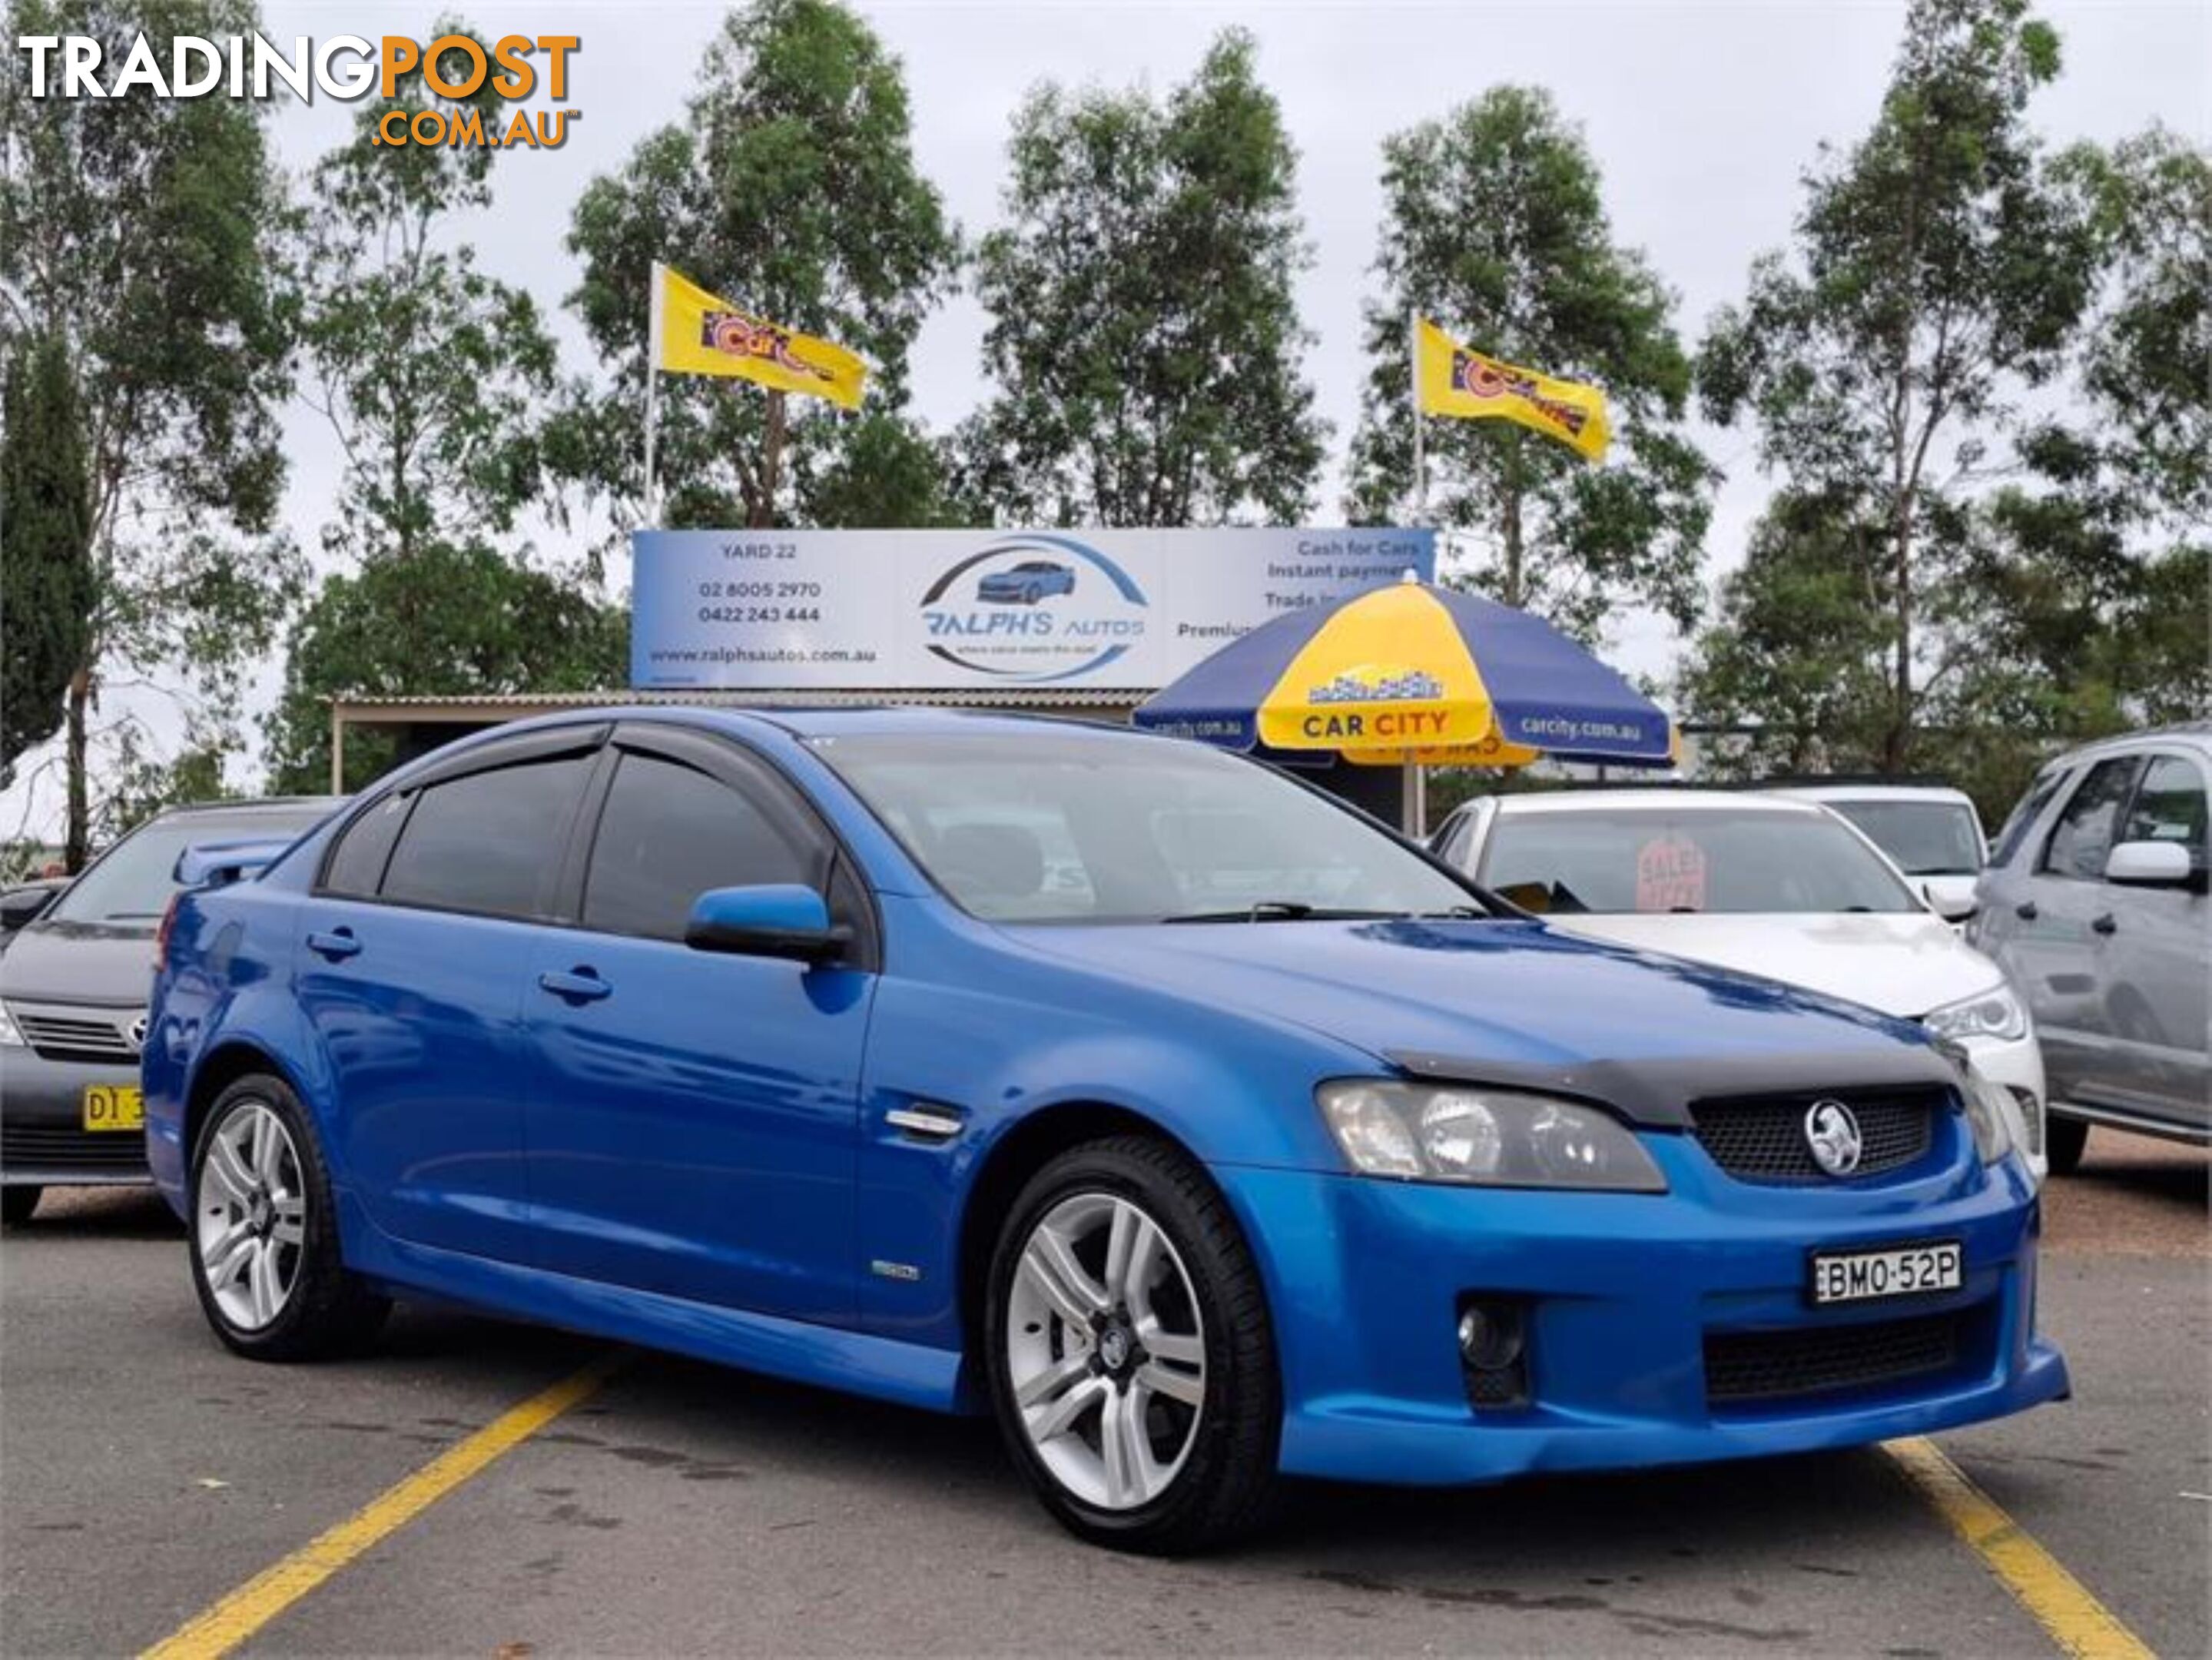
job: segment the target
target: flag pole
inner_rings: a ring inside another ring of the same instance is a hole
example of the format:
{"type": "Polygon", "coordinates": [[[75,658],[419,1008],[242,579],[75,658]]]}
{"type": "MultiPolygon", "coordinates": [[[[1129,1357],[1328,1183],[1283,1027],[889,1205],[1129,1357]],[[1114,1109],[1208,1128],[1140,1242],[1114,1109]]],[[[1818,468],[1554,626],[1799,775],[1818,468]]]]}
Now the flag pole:
{"type": "MultiPolygon", "coordinates": [[[[1427,475],[1420,380],[1419,317],[1418,304],[1409,304],[1407,319],[1409,387],[1412,407],[1414,481],[1414,519],[1417,527],[1427,521],[1427,475]]],[[[1406,762],[1401,776],[1401,820],[1417,841],[1426,837],[1426,808],[1425,770],[1417,758],[1406,762]]]]}
{"type": "Polygon", "coordinates": [[[1419,313],[1417,306],[1409,306],[1407,322],[1407,341],[1409,355],[1409,391],[1411,395],[1413,438],[1414,500],[1416,526],[1425,522],[1427,516],[1427,477],[1425,435],[1421,398],[1419,313]]]}
{"type": "Polygon", "coordinates": [[[652,264],[644,436],[644,517],[647,526],[659,527],[656,457],[658,413],[658,379],[662,359],[665,322],[665,266],[658,259],[652,264]]]}

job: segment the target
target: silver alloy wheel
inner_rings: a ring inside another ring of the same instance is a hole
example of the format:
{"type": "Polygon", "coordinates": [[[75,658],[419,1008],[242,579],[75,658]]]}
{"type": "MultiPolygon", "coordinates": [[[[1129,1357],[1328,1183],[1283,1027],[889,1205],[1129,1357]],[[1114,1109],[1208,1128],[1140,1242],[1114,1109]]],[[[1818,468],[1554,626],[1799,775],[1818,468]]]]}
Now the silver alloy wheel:
{"type": "Polygon", "coordinates": [[[268,1104],[250,1096],[234,1104],[209,1135],[201,1161],[194,1244],[209,1289],[224,1316],[234,1327],[249,1332],[265,1329],[282,1313],[295,1286],[304,1247],[305,1197],[299,1157],[286,1125],[268,1104]]]}
{"type": "Polygon", "coordinates": [[[1066,1491],[1088,1504],[1112,1511],[1135,1509],[1158,1497],[1178,1475],[1194,1443],[1206,1399],[1205,1327],[1193,1282],[1166,1232],[1133,1201],[1118,1195],[1092,1191],[1063,1200],[1039,1221],[1024,1244],[1008,1296],[1004,1359],[1024,1434],[1042,1462],[1066,1491]]]}

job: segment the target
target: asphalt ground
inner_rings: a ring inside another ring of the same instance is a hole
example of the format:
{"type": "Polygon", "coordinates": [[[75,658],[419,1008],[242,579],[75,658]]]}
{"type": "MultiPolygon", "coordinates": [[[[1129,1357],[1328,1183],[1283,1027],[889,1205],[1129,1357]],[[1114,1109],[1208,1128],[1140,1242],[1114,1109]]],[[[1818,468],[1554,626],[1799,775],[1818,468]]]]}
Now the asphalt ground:
{"type": "Polygon", "coordinates": [[[156,1200],[117,1191],[56,1196],[0,1247],[0,1651],[11,1656],[137,1653],[282,1562],[277,1591],[248,1598],[243,1653],[533,1655],[1076,1653],[1860,1655],[1938,1657],[2113,1652],[2118,1631],[2168,1657],[2212,1653],[2212,1245],[2205,1153],[2098,1132],[2081,1175],[2048,1188],[2041,1318],[2069,1353],[2075,1400],[1939,1441],[1942,1450],[2015,1527],[1984,1526],[1979,1554],[1883,1450],[1443,1493],[1311,1486],[1295,1491],[1279,1526],[1253,1547],[1192,1563],[1137,1560],[1079,1546],[1056,1530],[1018,1486],[988,1424],[947,1420],[683,1361],[635,1353],[597,1390],[396,1526],[389,1489],[481,1445],[480,1430],[609,1351],[588,1341],[433,1309],[403,1309],[373,1357],[307,1369],[258,1366],[229,1358],[207,1334],[186,1281],[181,1236],[156,1200]],[[1995,1559],[2033,1588],[2074,1582],[2102,1627],[2074,1604],[2056,1637],[1989,1566],[1995,1559]],[[301,1564],[301,1548],[333,1528],[351,1544],[301,1564]]]}

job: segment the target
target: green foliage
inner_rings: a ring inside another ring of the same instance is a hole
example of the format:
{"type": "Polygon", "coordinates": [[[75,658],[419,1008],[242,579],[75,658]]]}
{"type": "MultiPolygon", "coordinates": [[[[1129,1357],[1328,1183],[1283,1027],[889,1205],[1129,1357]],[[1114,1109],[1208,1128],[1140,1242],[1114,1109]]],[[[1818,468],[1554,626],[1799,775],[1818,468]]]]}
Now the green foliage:
{"type": "MultiPolygon", "coordinates": [[[[1891,84],[1870,134],[1808,173],[1797,265],[1770,253],[1754,265],[1746,301],[1717,318],[1698,368],[1706,412],[1724,423],[1747,413],[1759,424],[1760,460],[1800,496],[1825,503],[1832,521],[1873,538],[1861,572],[1885,621],[1888,708],[1873,758],[1891,769],[1913,763],[1916,727],[1935,716],[1928,695],[1948,666],[1919,635],[1951,581],[1966,485],[2022,393],[2057,376],[2091,292],[2100,250],[2081,198],[2045,161],[2024,115],[2032,94],[2057,73],[2057,37],[2019,0],[1916,0],[1891,84]]],[[[1707,644],[1707,652],[1781,652],[1756,638],[1707,644]]]]}
{"type": "Polygon", "coordinates": [[[21,341],[8,366],[0,431],[0,626],[5,626],[6,648],[0,659],[0,787],[11,780],[15,762],[23,752],[51,738],[64,722],[64,695],[85,660],[97,593],[90,548],[91,522],[83,415],[64,345],[51,333],[21,341]]]}
{"type": "MultiPolygon", "coordinates": [[[[84,723],[102,680],[123,670],[189,682],[205,718],[223,721],[234,713],[241,667],[261,655],[299,580],[296,552],[273,531],[283,469],[276,419],[288,390],[285,327],[270,253],[283,209],[282,183],[268,159],[258,107],[222,96],[159,100],[144,87],[107,100],[29,97],[28,54],[15,53],[0,81],[0,141],[10,160],[0,179],[0,332],[9,349],[30,334],[60,337],[86,413],[87,476],[95,592],[69,705],[70,859],[81,862],[89,831],[84,723]]],[[[142,30],[164,64],[173,36],[227,37],[257,27],[257,10],[245,0],[18,0],[9,16],[12,33],[97,36],[117,62],[142,30]]]]}
{"type": "Polygon", "coordinates": [[[1297,321],[1293,281],[1310,259],[1295,202],[1295,157],[1275,99],[1257,80],[1253,38],[1233,29],[1217,38],[1191,79],[1162,102],[1145,91],[1036,89],[1015,116],[1005,226],[984,238],[978,257],[978,293],[992,316],[983,356],[999,392],[961,433],[964,489],[1000,522],[1174,526],[1258,518],[1295,523],[1310,502],[1327,435],[1297,363],[1310,337],[1297,321]]]}
{"type": "MultiPolygon", "coordinates": [[[[862,19],[829,0],[758,0],[730,15],[706,55],[683,119],[647,136],[617,173],[593,179],[577,202],[568,244],[584,266],[571,301],[613,379],[608,389],[574,389],[548,446],[548,460],[589,496],[605,497],[620,524],[638,521],[642,494],[641,434],[652,263],[662,259],[709,290],[785,325],[833,339],[871,360],[869,410],[894,416],[906,398],[906,356],[924,317],[951,283],[958,255],[957,234],[912,155],[908,100],[901,69],[862,19]]],[[[813,480],[852,478],[848,445],[885,441],[816,399],[792,400],[784,441],[768,441],[771,398],[753,383],[702,377],[662,376],[659,465],[667,526],[834,522],[810,496],[813,480]]]]}
{"type": "Polygon", "coordinates": [[[1386,140],[1382,178],[1386,215],[1376,265],[1381,290],[1364,307],[1368,377],[1352,451],[1349,514],[1360,523],[1411,517],[1414,471],[1409,369],[1409,313],[1417,309],[1480,350],[1547,374],[1598,385],[1607,394],[1616,446],[1606,464],[1594,467],[1567,447],[1500,420],[1426,422],[1431,519],[1477,549],[1472,586],[1590,639],[1621,606],[1648,604],[1687,628],[1703,601],[1698,572],[1716,475],[1683,428],[1692,367],[1672,325],[1674,299],[1638,252],[1616,246],[1603,204],[1599,171],[1585,142],[1540,89],[1506,86],[1386,140]]]}
{"type": "MultiPolygon", "coordinates": [[[[489,204],[490,148],[379,144],[378,125],[389,112],[464,108],[430,97],[418,72],[404,80],[394,100],[367,101],[355,116],[351,141],[319,161],[293,258],[307,400],[329,420],[346,457],[343,486],[322,537],[326,551],[361,559],[411,556],[431,538],[459,541],[507,532],[539,491],[538,410],[555,386],[556,350],[529,294],[485,277],[471,246],[442,247],[439,233],[451,213],[489,204]]],[[[437,35],[466,32],[450,18],[436,25],[437,35]]],[[[488,77],[475,102],[495,104],[488,77]]]]}
{"type": "Polygon", "coordinates": [[[107,846],[154,815],[174,805],[234,799],[238,794],[225,779],[225,764],[237,748],[228,731],[199,728],[190,731],[178,753],[166,759],[153,752],[137,727],[126,725],[118,733],[106,769],[106,785],[94,811],[94,842],[107,846]]]}
{"type": "MultiPolygon", "coordinates": [[[[574,574],[550,574],[519,564],[488,545],[422,544],[410,558],[373,560],[357,574],[329,577],[290,630],[286,690],[266,725],[272,788],[283,792],[317,793],[329,788],[330,700],[339,696],[486,695],[586,690],[622,683],[627,660],[627,614],[598,601],[574,574]]],[[[346,788],[357,789],[395,760],[388,742],[369,736],[348,744],[346,788]]]]}

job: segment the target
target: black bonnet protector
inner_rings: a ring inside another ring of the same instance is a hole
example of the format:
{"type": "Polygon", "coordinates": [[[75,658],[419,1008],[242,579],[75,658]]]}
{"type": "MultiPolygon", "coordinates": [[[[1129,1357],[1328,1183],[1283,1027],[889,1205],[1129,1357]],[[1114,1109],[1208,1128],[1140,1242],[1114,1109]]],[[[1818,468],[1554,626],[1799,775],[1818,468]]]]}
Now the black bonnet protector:
{"type": "Polygon", "coordinates": [[[1947,1048],[1900,1044],[1893,1049],[1835,1051],[1780,1051],[1734,1055],[1548,1063],[1485,1061],[1427,1052],[1394,1051],[1385,1057],[1412,1078],[1557,1095],[1605,1106],[1632,1123],[1652,1128],[1688,1129],[1692,1102],[1720,1098],[1933,1086],[1956,1090],[1962,1075],[1947,1048]]]}

